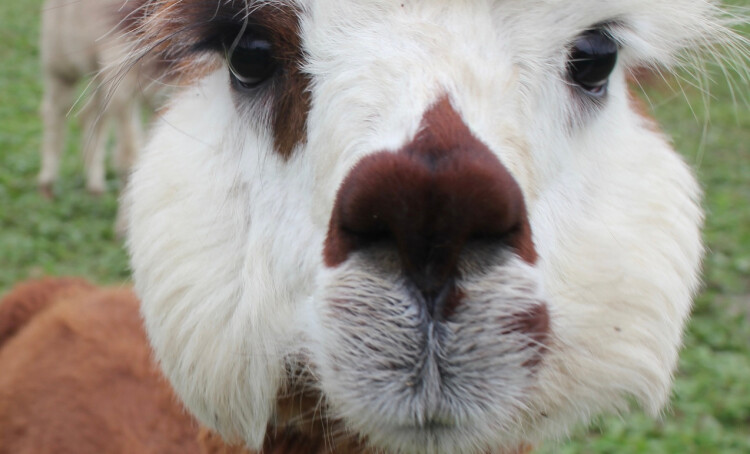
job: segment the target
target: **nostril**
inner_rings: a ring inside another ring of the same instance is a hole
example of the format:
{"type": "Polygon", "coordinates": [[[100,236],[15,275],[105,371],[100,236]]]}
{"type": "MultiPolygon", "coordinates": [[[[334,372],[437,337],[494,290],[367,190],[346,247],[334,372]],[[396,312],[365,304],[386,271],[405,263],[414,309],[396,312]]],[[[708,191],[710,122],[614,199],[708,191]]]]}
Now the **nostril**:
{"type": "Polygon", "coordinates": [[[513,247],[518,252],[520,243],[523,243],[525,234],[527,230],[524,222],[525,218],[523,220],[519,219],[509,227],[503,229],[494,233],[473,235],[471,239],[474,242],[495,243],[513,247]]]}
{"type": "Polygon", "coordinates": [[[380,222],[374,221],[368,225],[350,225],[344,222],[340,227],[341,233],[349,237],[358,241],[364,245],[379,243],[389,240],[394,240],[387,226],[380,222]]]}
{"type": "Polygon", "coordinates": [[[386,200],[396,195],[366,184],[356,184],[350,183],[359,181],[360,174],[366,175],[369,171],[365,169],[367,165],[361,167],[360,171],[354,170],[341,190],[332,218],[330,229],[338,234],[351,250],[359,250],[386,243],[396,243],[399,236],[403,236],[398,226],[406,224],[406,213],[400,213],[386,200]]]}

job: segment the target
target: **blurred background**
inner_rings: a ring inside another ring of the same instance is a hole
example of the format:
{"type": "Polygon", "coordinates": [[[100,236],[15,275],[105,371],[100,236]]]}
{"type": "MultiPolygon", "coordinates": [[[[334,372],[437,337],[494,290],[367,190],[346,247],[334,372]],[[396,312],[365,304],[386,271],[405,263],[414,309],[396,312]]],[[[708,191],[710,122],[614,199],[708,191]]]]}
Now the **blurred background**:
{"type": "MultiPolygon", "coordinates": [[[[714,67],[708,96],[689,82],[650,80],[640,94],[688,162],[696,169],[705,191],[707,256],[704,263],[704,287],[696,302],[693,317],[688,327],[670,408],[657,421],[636,411],[631,414],[603,419],[559,445],[542,446],[541,454],[630,453],[750,453],[750,117],[748,81],[730,72],[729,78],[714,67]]],[[[82,135],[74,117],[69,118],[72,130],[67,136],[60,181],[55,184],[56,199],[50,201],[38,192],[36,182],[39,169],[42,126],[39,114],[42,92],[39,56],[39,35],[41,0],[1,0],[0,5],[0,201],[0,294],[6,293],[16,281],[46,275],[77,275],[100,284],[127,285],[129,274],[127,255],[113,231],[119,182],[110,164],[105,193],[95,197],[86,192],[80,147],[82,135]]],[[[729,3],[742,8],[750,8],[750,0],[735,0],[729,3]]],[[[741,33],[750,38],[750,25],[744,23],[741,33]]]]}

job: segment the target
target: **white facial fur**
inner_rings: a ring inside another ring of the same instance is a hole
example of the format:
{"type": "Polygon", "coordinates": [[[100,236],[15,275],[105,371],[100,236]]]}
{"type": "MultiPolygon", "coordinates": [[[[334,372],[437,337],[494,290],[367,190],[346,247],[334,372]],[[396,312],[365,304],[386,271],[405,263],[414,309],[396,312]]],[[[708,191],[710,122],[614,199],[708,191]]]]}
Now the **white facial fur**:
{"type": "Polygon", "coordinates": [[[262,119],[264,106],[232,88],[225,63],[176,95],[157,127],[131,180],[129,241],[134,277],[151,342],[163,369],[186,405],[205,424],[255,447],[261,446],[290,358],[304,358],[326,400],[328,413],[388,452],[475,453],[556,437],[602,412],[623,410],[631,397],[654,414],[666,403],[684,326],[697,285],[701,255],[699,189],[689,169],[649,121],[634,111],[625,81],[628,71],[644,64],[674,64],[677,53],[724,36],[714,5],[700,0],[642,1],[466,0],[310,0],[299,3],[300,27],[312,102],[304,139],[287,160],[274,151],[273,133],[262,119]],[[523,192],[538,260],[530,265],[507,250],[466,253],[459,266],[466,271],[458,284],[467,296],[440,343],[421,338],[419,314],[388,251],[357,252],[334,268],[323,265],[323,247],[337,191],[350,169],[369,153],[400,148],[414,138],[426,110],[445,96],[471,130],[510,171],[523,192]],[[570,44],[584,31],[605,22],[620,45],[619,61],[605,98],[599,104],[571,86],[565,72],[570,44]],[[526,365],[539,350],[523,334],[503,329],[502,318],[538,305],[547,305],[550,329],[540,363],[532,369],[526,365]],[[421,391],[411,391],[403,369],[420,360],[441,371],[422,374],[421,391]],[[402,369],[383,367],[383,361],[398,361],[402,369]]]}

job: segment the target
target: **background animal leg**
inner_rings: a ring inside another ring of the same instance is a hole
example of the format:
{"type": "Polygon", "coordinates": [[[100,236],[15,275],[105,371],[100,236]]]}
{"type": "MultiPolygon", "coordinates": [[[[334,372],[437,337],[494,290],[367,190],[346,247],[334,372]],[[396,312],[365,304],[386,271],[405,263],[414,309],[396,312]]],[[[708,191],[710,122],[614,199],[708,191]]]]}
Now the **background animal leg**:
{"type": "Polygon", "coordinates": [[[70,108],[75,85],[64,79],[49,74],[44,77],[44,93],[41,111],[43,122],[43,142],[41,150],[41,168],[38,180],[40,191],[48,198],[53,197],[52,187],[58,176],[61,156],[64,148],[66,116],[70,108]]]}
{"type": "Polygon", "coordinates": [[[97,88],[88,101],[81,114],[83,127],[82,150],[86,172],[86,188],[88,192],[94,195],[102,194],[106,189],[105,174],[105,149],[107,134],[108,118],[105,108],[106,99],[104,94],[97,88]]]}

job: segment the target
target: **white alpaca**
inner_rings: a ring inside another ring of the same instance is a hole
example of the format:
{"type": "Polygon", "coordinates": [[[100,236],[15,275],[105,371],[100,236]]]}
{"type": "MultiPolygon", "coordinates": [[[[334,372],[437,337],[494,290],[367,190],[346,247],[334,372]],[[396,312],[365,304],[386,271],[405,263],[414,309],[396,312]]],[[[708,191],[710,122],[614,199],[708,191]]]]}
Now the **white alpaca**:
{"type": "Polygon", "coordinates": [[[306,420],[325,419],[329,446],[355,439],[379,453],[502,453],[565,434],[571,427],[604,412],[624,410],[631,397],[655,415],[667,401],[683,330],[697,286],[702,253],[700,192],[692,174],[651,120],[639,113],[626,83],[629,72],[644,66],[675,64],[682,52],[732,38],[722,25],[722,11],[705,0],[574,0],[319,0],[275,1],[141,0],[135,21],[142,52],[160,51],[174,62],[186,88],[172,100],[135,170],[126,200],[132,212],[128,235],[135,282],[151,343],[165,373],[187,406],[203,423],[256,449],[269,431],[304,430],[306,420]],[[290,404],[291,395],[315,397],[290,404]]]}
{"type": "Polygon", "coordinates": [[[76,91],[81,81],[97,75],[90,84],[85,97],[80,100],[83,129],[81,143],[86,172],[86,187],[89,192],[99,194],[105,191],[105,148],[110,126],[118,133],[114,156],[114,165],[121,178],[125,178],[134,161],[141,144],[142,128],[141,112],[144,94],[149,101],[153,101],[156,91],[153,81],[142,70],[141,64],[125,74],[119,74],[119,66],[128,49],[118,32],[111,32],[118,21],[118,9],[124,4],[124,0],[47,0],[42,7],[41,22],[41,63],[44,87],[42,114],[44,125],[44,135],[41,153],[42,160],[39,178],[40,189],[46,196],[51,197],[53,184],[57,180],[61,156],[64,148],[66,116],[73,111],[76,91]],[[117,86],[116,90],[109,90],[109,86],[117,86]]]}

